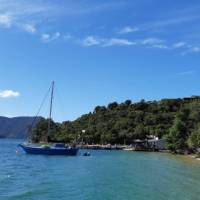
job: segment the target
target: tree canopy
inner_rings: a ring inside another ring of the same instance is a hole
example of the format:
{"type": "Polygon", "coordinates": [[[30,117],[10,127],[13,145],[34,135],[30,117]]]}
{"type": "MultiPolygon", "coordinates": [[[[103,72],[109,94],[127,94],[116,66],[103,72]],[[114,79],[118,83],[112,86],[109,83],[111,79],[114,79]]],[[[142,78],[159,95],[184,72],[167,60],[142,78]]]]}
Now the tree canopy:
{"type": "MultiPolygon", "coordinates": [[[[93,112],[88,113],[73,121],[67,121],[60,123],[51,122],[52,129],[51,134],[47,136],[49,141],[63,141],[68,143],[76,140],[80,140],[89,144],[109,144],[131,144],[136,139],[142,139],[146,138],[146,135],[154,135],[160,138],[167,138],[168,145],[169,149],[173,151],[189,149],[194,149],[200,147],[200,98],[190,99],[163,99],[159,101],[151,101],[147,102],[144,100],[139,101],[141,102],[134,103],[130,100],[120,103],[114,102],[107,105],[109,106],[96,106],[93,112]],[[86,130],[83,134],[82,130],[86,130]]],[[[32,140],[37,142],[45,139],[47,131],[47,120],[42,119],[33,131],[32,140]]]]}

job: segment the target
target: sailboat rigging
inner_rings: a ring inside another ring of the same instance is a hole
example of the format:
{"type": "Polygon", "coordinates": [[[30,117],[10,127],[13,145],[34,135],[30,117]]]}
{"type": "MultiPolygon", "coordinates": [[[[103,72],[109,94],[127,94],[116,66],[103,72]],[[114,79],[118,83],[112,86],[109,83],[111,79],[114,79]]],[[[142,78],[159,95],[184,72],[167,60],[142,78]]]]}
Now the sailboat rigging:
{"type": "MultiPolygon", "coordinates": [[[[60,155],[73,156],[77,155],[79,149],[77,147],[66,145],[63,143],[50,144],[46,145],[37,144],[29,142],[29,143],[18,144],[27,154],[32,154],[51,155],[60,155]]],[[[50,136],[51,132],[51,127],[52,109],[53,104],[54,88],[54,80],[51,85],[51,89],[50,106],[49,112],[48,127],[47,134],[45,143],[48,143],[48,137],[50,136]]]]}
{"type": "Polygon", "coordinates": [[[51,92],[50,107],[49,117],[48,124],[48,128],[47,139],[48,141],[48,136],[50,136],[51,126],[51,122],[52,108],[53,101],[54,89],[54,80],[52,83],[51,89],[52,88],[51,92]]]}

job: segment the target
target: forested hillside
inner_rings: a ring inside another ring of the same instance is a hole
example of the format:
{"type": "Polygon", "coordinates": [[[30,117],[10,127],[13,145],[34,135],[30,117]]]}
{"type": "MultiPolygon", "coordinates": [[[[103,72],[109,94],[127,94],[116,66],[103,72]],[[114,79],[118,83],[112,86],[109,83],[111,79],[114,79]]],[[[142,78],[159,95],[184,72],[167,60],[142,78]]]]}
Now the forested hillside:
{"type": "MultiPolygon", "coordinates": [[[[119,104],[116,102],[111,103],[107,106],[97,106],[94,111],[84,115],[74,121],[66,121],[62,123],[56,123],[52,122],[52,129],[51,133],[48,137],[49,140],[54,141],[60,141],[71,142],[75,140],[80,140],[86,143],[92,144],[93,143],[105,144],[109,143],[114,144],[131,144],[136,139],[144,139],[148,135],[155,135],[161,138],[166,138],[168,142],[168,148],[174,151],[179,150],[194,149],[200,146],[200,97],[190,97],[192,98],[176,99],[165,99],[158,101],[145,102],[144,100],[133,104],[131,99],[119,104]],[[85,133],[81,131],[85,129],[85,133]]],[[[47,129],[47,120],[42,119],[38,124],[36,129],[33,132],[32,139],[35,141],[41,141],[46,137],[47,129]]]]}

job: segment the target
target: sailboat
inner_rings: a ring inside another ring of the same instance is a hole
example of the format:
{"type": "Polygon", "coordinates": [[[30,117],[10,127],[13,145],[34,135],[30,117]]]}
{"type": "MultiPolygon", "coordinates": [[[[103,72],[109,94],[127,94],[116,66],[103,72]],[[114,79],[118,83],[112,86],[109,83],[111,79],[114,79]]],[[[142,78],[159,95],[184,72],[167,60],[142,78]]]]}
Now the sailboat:
{"type": "MultiPolygon", "coordinates": [[[[27,143],[19,144],[19,145],[27,154],[31,154],[48,155],[59,155],[72,156],[76,156],[77,154],[79,149],[75,146],[67,146],[63,143],[47,144],[48,145],[36,144],[29,142],[31,143],[27,143]]],[[[49,118],[48,125],[48,129],[47,133],[49,136],[51,129],[51,123],[52,107],[53,103],[54,87],[54,81],[53,81],[51,86],[51,90],[50,107],[49,118]]]]}

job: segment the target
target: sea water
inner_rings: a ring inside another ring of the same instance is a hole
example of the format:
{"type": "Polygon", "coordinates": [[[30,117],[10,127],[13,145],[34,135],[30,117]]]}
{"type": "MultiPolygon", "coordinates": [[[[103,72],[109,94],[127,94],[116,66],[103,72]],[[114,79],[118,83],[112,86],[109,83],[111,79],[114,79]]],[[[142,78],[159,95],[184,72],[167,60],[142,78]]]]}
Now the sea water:
{"type": "MultiPolygon", "coordinates": [[[[90,151],[92,156],[86,157],[79,155],[75,157],[57,156],[27,155],[21,150],[17,146],[20,140],[12,140],[2,139],[0,142],[0,200],[71,200],[109,200],[113,199],[118,200],[193,200],[200,200],[200,161],[197,161],[183,157],[162,153],[127,152],[125,151],[90,151]]],[[[85,151],[83,149],[80,153],[85,151]]]]}

